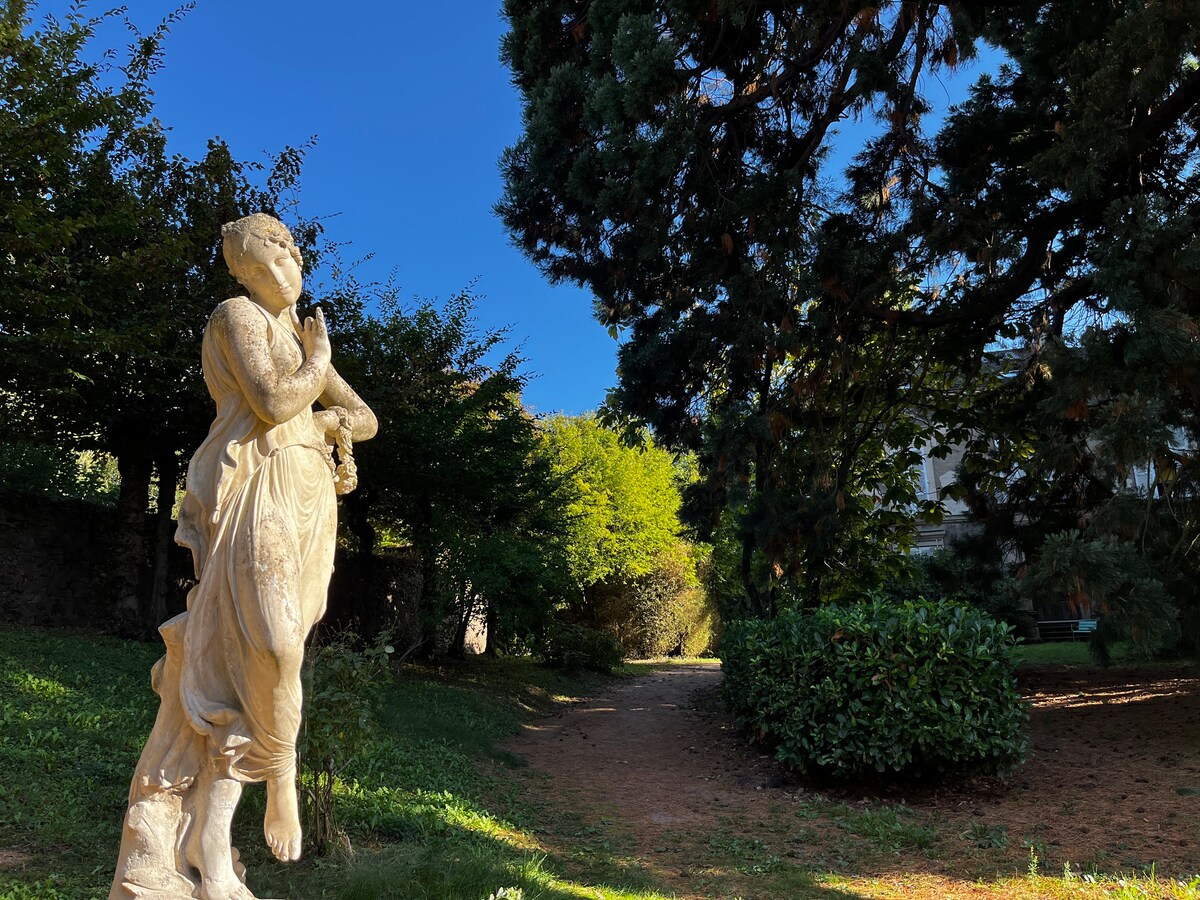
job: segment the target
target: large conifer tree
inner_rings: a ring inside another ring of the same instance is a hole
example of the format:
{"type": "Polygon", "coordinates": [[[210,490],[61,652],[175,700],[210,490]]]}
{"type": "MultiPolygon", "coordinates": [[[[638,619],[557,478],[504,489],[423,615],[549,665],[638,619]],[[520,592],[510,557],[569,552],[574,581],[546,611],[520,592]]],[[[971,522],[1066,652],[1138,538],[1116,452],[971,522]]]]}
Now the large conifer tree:
{"type": "MultiPolygon", "coordinates": [[[[680,0],[510,0],[504,53],[526,102],[526,133],[505,156],[506,195],[498,208],[519,244],[553,279],[574,279],[595,292],[600,318],[623,335],[618,401],[626,412],[649,421],[666,441],[699,449],[717,502],[743,497],[743,574],[750,597],[798,573],[807,600],[822,595],[822,580],[849,558],[845,539],[878,520],[864,486],[893,485],[892,508],[905,505],[900,448],[963,439],[969,428],[986,429],[954,392],[973,390],[985,348],[1015,338],[1030,350],[1029,372],[1046,365],[1049,348],[1077,343],[1089,323],[1094,359],[1098,341],[1112,345],[1105,374],[1063,380],[1052,401],[1064,410],[1101,392],[1112,407],[1178,409],[1194,396],[1197,184],[1195,119],[1200,86],[1196,57],[1200,4],[1051,3],[1020,4],[687,2],[680,0]],[[979,80],[968,101],[934,129],[921,88],[972,55],[981,40],[1006,56],[1004,68],[979,80]],[[828,165],[832,131],[851,114],[877,125],[840,181],[828,165]],[[760,556],[765,578],[753,578],[752,555],[760,556]]],[[[1022,403],[1020,378],[996,390],[1022,403]]]]}
{"type": "Polygon", "coordinates": [[[592,2],[513,2],[505,5],[513,26],[503,49],[526,100],[526,134],[504,157],[507,191],[499,210],[522,247],[554,279],[575,279],[596,293],[600,318],[624,339],[616,397],[623,412],[650,423],[663,441],[699,452],[706,480],[690,499],[696,520],[713,525],[730,513],[741,544],[741,575],[752,613],[770,615],[790,590],[815,603],[828,579],[860,567],[855,538],[886,536],[885,547],[915,507],[910,452],[940,420],[913,413],[944,397],[946,372],[911,334],[855,310],[855,303],[911,304],[913,277],[892,265],[893,243],[844,245],[859,229],[829,215],[841,205],[884,213],[888,186],[861,172],[842,197],[825,184],[825,161],[834,127],[842,118],[875,109],[885,114],[882,142],[904,161],[922,156],[918,124],[927,107],[917,88],[924,73],[955,64],[973,46],[936,4],[907,4],[890,10],[844,4],[592,2]]]}

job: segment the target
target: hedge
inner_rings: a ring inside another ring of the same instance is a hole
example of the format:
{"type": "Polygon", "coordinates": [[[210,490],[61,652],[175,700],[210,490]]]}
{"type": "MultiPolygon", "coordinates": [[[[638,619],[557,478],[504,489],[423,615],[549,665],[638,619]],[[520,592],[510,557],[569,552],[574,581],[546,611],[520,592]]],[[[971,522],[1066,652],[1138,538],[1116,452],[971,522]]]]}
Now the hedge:
{"type": "Polygon", "coordinates": [[[950,602],[921,600],[899,603],[876,600],[845,606],[831,605],[807,612],[785,611],[772,621],[739,621],[726,627],[722,653],[725,697],[735,716],[758,739],[772,745],[779,759],[804,772],[849,778],[870,773],[925,776],[962,772],[1005,773],[1023,762],[1028,711],[1017,690],[1011,656],[1014,642],[1006,627],[979,610],[950,602]]]}

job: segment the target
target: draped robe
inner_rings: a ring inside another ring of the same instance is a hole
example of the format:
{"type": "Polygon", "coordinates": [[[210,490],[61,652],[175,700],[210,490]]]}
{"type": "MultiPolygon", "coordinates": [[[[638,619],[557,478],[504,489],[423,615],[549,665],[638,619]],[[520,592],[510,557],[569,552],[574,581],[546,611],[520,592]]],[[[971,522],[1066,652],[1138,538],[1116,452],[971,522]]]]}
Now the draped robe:
{"type": "MultiPolygon", "coordinates": [[[[191,897],[196,875],[181,851],[197,815],[192,787],[201,767],[217,757],[229,776],[242,781],[262,781],[293,770],[302,703],[300,677],[304,640],[325,609],[336,538],[336,501],[330,452],[307,407],[286,422],[272,424],[257,415],[238,376],[237,348],[219,322],[219,309],[206,328],[202,353],[204,379],[218,411],[208,435],[190,462],[175,540],[192,551],[197,583],[188,596],[187,610],[159,628],[168,651],[152,671],[152,682],[161,699],[158,716],[135,772],[111,899],[191,897]]],[[[295,334],[255,304],[266,320],[267,346],[278,371],[293,374],[305,360],[295,334]]],[[[234,298],[224,303],[252,303],[247,298],[234,298]]]]}

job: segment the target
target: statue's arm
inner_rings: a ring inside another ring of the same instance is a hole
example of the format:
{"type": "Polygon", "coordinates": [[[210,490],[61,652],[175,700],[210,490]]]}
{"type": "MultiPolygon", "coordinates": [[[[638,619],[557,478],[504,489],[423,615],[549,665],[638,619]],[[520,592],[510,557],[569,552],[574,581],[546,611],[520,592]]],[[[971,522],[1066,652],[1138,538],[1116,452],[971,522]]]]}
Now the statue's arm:
{"type": "MultiPolygon", "coordinates": [[[[272,425],[288,421],[307,408],[325,391],[330,365],[330,353],[327,339],[314,341],[303,364],[292,375],[278,372],[271,357],[267,335],[268,324],[253,302],[245,298],[234,298],[219,305],[212,318],[212,327],[216,327],[227,348],[231,366],[249,404],[260,418],[272,425]]],[[[324,337],[323,320],[319,326],[324,337]]]]}
{"type": "MultiPolygon", "coordinates": [[[[378,422],[373,412],[334,368],[331,364],[328,368],[325,389],[317,400],[327,411],[332,407],[340,407],[346,410],[352,433],[352,439],[356,442],[368,440],[376,435],[378,428],[378,422]]],[[[330,428],[336,427],[336,419],[330,428]]]]}

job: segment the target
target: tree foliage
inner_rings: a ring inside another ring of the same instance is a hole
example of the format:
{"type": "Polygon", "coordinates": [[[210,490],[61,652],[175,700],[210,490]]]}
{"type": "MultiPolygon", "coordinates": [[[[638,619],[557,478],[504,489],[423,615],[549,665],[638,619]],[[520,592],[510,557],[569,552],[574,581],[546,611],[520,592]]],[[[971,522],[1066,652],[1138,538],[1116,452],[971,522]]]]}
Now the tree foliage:
{"type": "Polygon", "coordinates": [[[565,617],[614,635],[629,656],[642,657],[684,653],[694,655],[711,648],[717,616],[699,577],[699,568],[708,561],[705,549],[680,539],[680,468],[674,456],[645,435],[635,446],[624,443],[618,433],[592,416],[552,418],[546,425],[547,449],[556,475],[566,486],[564,549],[566,563],[575,588],[566,598],[565,617]]]}
{"type": "Polygon", "coordinates": [[[276,212],[297,174],[302,151],[285,150],[259,190],[249,180],[261,167],[236,161],[225,144],[215,140],[199,162],[167,154],[165,127],[154,117],[150,79],[162,63],[161,42],[183,13],[175,13],[149,34],[137,33],[128,58],[119,64],[90,44],[101,24],[119,9],[93,19],[76,9],[62,22],[50,19],[32,29],[24,3],[10,1],[4,8],[0,81],[0,151],[7,164],[0,188],[0,339],[6,360],[4,388],[19,419],[9,425],[64,444],[99,447],[121,458],[141,452],[152,460],[193,448],[206,431],[208,407],[195,350],[215,299],[236,293],[236,285],[220,263],[220,225],[253,208],[276,212]]]}
{"type": "MultiPolygon", "coordinates": [[[[162,40],[188,9],[184,7],[147,34],[126,20],[135,37],[124,58],[95,46],[96,31],[108,20],[124,15],[119,8],[93,18],[76,6],[61,20],[47,18],[35,28],[28,3],[12,0],[0,6],[0,156],[6,163],[0,186],[0,352],[5,360],[0,386],[5,432],[49,447],[103,451],[116,457],[121,473],[121,531],[114,554],[118,620],[131,632],[161,618],[161,591],[148,611],[141,573],[146,561],[142,532],[152,470],[157,470],[162,496],[173,499],[180,458],[199,444],[211,418],[211,403],[202,385],[197,346],[215,300],[237,292],[219,259],[220,224],[255,210],[279,212],[286,192],[296,181],[303,150],[286,149],[266,174],[258,165],[238,162],[225,144],[214,140],[198,162],[167,153],[165,127],[154,117],[151,78],[162,64],[162,40]]],[[[164,567],[169,528],[159,528],[157,562],[164,567]]],[[[318,229],[312,224],[296,230],[310,244],[318,229]]],[[[159,515],[169,525],[169,502],[159,515]]]]}
{"type": "Polygon", "coordinates": [[[570,573],[581,590],[603,581],[631,579],[650,573],[659,555],[673,547],[678,534],[680,498],[671,455],[651,442],[637,448],[623,445],[618,434],[590,417],[557,417],[548,421],[546,427],[550,453],[556,472],[570,483],[566,551],[570,573]]]}
{"type": "Polygon", "coordinates": [[[930,246],[941,254],[974,257],[958,306],[962,314],[1016,332],[1027,351],[1026,365],[996,406],[998,446],[981,446],[971,463],[975,501],[987,522],[1031,558],[1029,594],[1111,614],[1099,637],[1129,635],[1149,648],[1174,632],[1174,609],[1183,608],[1195,643],[1197,502],[1191,470],[1197,443],[1198,325],[1198,112],[1200,73],[1194,54],[1200,8],[1190,3],[1138,6],[1107,4],[1086,11],[1065,3],[1000,11],[988,21],[984,36],[1005,49],[1013,64],[979,84],[938,140],[948,170],[947,197],[929,208],[930,246]],[[1004,479],[990,500],[979,490],[989,468],[1004,479]],[[1014,31],[1029,27],[1034,39],[1016,40],[1014,31]]]}
{"type": "Polygon", "coordinates": [[[702,574],[710,564],[708,547],[680,540],[656,559],[653,568],[646,574],[626,582],[611,583],[592,593],[588,612],[592,621],[614,634],[627,655],[636,658],[651,658],[669,656],[695,657],[712,653],[715,649],[719,628],[719,615],[702,579],[702,574]]]}
{"type": "Polygon", "coordinates": [[[489,637],[527,636],[565,590],[566,576],[562,558],[562,496],[536,421],[523,410],[519,395],[527,379],[519,352],[504,349],[506,330],[481,331],[473,315],[477,297],[467,289],[439,306],[428,301],[406,310],[391,291],[385,290],[375,311],[346,322],[337,339],[346,362],[342,364],[380,420],[379,435],[358,453],[362,487],[346,499],[347,519],[366,555],[374,551],[381,528],[391,529],[394,539],[411,543],[420,556],[423,579],[421,606],[427,630],[427,652],[433,652],[437,625],[450,615],[459,623],[455,644],[460,647],[468,620],[482,614],[490,624],[489,637]]]}
{"type": "Polygon", "coordinates": [[[945,439],[951,426],[937,414],[957,373],[925,356],[926,340],[854,310],[860,295],[904,309],[913,303],[917,277],[891,267],[891,243],[844,245],[851,229],[829,213],[841,203],[879,208],[880,185],[860,177],[841,198],[822,184],[823,165],[834,123],[874,105],[890,114],[889,140],[902,142],[927,105],[915,90],[921,76],[957,62],[954,24],[933,5],[905,4],[902,12],[840,4],[723,3],[714,5],[628,0],[586,4],[510,0],[504,54],[526,103],[525,134],[503,158],[507,192],[498,209],[521,247],[552,279],[575,279],[596,293],[600,318],[623,336],[616,401],[623,412],[650,424],[668,445],[700,453],[705,484],[691,494],[693,521],[711,526],[728,508],[741,548],[741,580],[754,613],[768,615],[789,596],[814,603],[832,572],[854,569],[853,549],[864,536],[889,534],[916,510],[910,451],[927,438],[945,439]]]}
{"type": "MultiPolygon", "coordinates": [[[[1195,443],[1198,173],[1196,129],[1200,76],[1195,57],[1200,4],[1047,3],[1018,4],[691,2],[680,0],[508,0],[504,54],[525,103],[525,134],[504,156],[506,193],[498,209],[520,246],[552,279],[580,281],[596,294],[600,319],[623,337],[617,401],[623,412],[650,423],[668,445],[700,451],[709,502],[692,505],[740,543],[742,586],[754,614],[768,614],[791,593],[806,603],[837,592],[837,571],[853,572],[855,545],[878,557],[904,509],[916,513],[903,473],[909,449],[976,443],[973,476],[998,488],[1014,465],[981,445],[992,438],[1024,452],[1030,445],[1014,424],[1037,408],[1081,448],[1103,445],[1104,468],[1119,475],[1135,459],[1167,460],[1177,474],[1192,461],[1170,435],[1195,443]],[[967,100],[931,126],[922,87],[949,76],[984,43],[1005,64],[978,79],[967,100]],[[839,121],[852,115],[874,126],[844,172],[832,168],[831,140],[839,121]],[[1013,339],[1026,349],[1024,373],[998,384],[984,351],[1013,339]],[[895,501],[878,506],[863,500],[879,487],[895,501]]],[[[1164,505],[1180,538],[1179,509],[1164,505]]]]}

